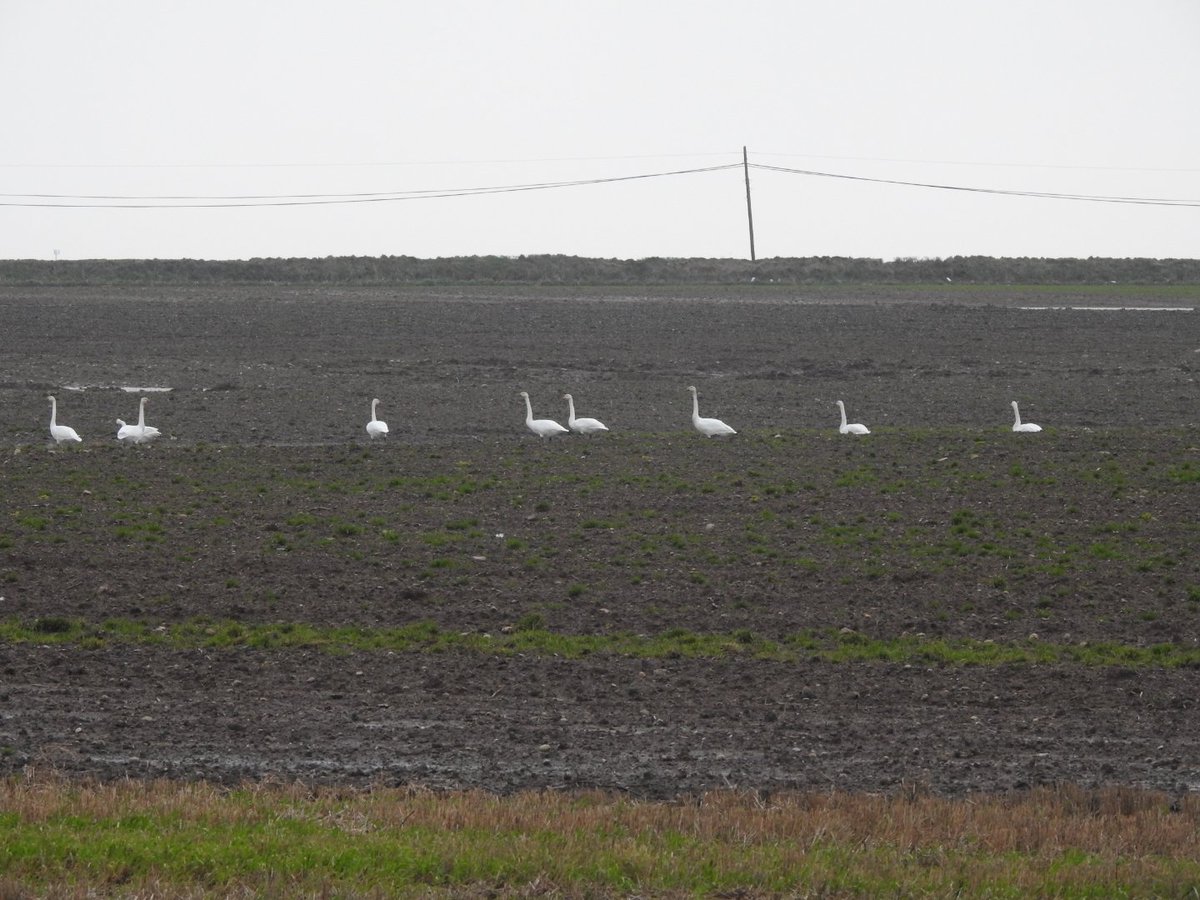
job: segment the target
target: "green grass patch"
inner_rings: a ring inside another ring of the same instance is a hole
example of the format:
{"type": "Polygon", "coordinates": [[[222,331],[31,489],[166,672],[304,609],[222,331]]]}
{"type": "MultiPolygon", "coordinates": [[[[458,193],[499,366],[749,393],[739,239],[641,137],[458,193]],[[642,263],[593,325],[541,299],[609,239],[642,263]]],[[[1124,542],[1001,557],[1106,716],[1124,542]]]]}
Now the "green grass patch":
{"type": "Polygon", "coordinates": [[[1176,803],[1153,791],[1046,788],[1013,795],[951,799],[904,792],[891,796],[835,792],[774,794],[768,799],[752,792],[710,792],[690,802],[649,802],[598,792],[526,792],[510,795],[378,787],[367,790],[265,784],[232,789],[203,783],[153,782],[80,783],[36,775],[0,780],[0,888],[5,895],[236,896],[971,896],[1022,897],[1190,896],[1200,874],[1200,802],[1191,796],[1176,803]]]}
{"type": "Polygon", "coordinates": [[[1113,643],[1059,644],[1033,640],[1001,643],[968,639],[942,639],[917,636],[874,638],[855,632],[811,630],[774,639],[740,629],[731,633],[706,633],[674,628],[660,634],[563,634],[543,628],[541,617],[524,617],[511,631],[494,635],[443,629],[428,621],[395,628],[325,627],[302,623],[252,623],[200,620],[164,625],[114,618],[98,624],[62,617],[0,620],[0,644],[78,644],[86,641],[89,646],[153,645],[184,649],[245,648],[264,650],[307,648],[341,651],[444,652],[448,650],[494,654],[522,653],[576,659],[598,654],[644,659],[751,657],[785,663],[804,659],[840,663],[877,662],[967,666],[1068,664],[1125,667],[1200,667],[1200,648],[1168,643],[1144,646],[1113,643]]]}

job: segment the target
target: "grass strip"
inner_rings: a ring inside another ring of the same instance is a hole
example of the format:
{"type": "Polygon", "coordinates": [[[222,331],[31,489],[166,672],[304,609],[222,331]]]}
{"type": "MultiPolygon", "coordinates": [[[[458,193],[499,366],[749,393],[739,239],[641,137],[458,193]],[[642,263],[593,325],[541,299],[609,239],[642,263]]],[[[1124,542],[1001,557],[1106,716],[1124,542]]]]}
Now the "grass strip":
{"type": "Polygon", "coordinates": [[[730,895],[1074,897],[1189,896],[1200,876],[1200,800],[1131,789],[1040,788],[1023,794],[952,799],[911,792],[888,796],[838,793],[762,795],[723,791],[675,802],[649,802],[603,793],[527,792],[510,795],[379,787],[367,790],[272,784],[228,788],[197,782],[76,782],[35,773],[0,781],[0,892],[19,897],[23,891],[168,896],[460,895],[465,892],[507,896],[730,895]]]}
{"type": "Polygon", "coordinates": [[[561,634],[538,627],[497,634],[445,630],[428,621],[395,628],[325,627],[302,623],[250,623],[198,619],[180,623],[154,625],[132,619],[110,619],[98,624],[60,616],[23,621],[15,619],[0,621],[0,644],[70,644],[92,649],[130,645],[196,649],[244,648],[261,650],[316,649],[330,652],[385,651],[406,653],[471,652],[502,655],[524,654],[576,659],[598,654],[642,659],[702,658],[708,659],[749,658],[781,662],[816,661],[837,663],[878,662],[910,664],[973,666],[1069,664],[1136,668],[1200,668],[1200,648],[1169,643],[1144,646],[1110,643],[1057,644],[1033,639],[1012,643],[908,635],[890,638],[874,638],[855,632],[816,629],[772,640],[744,630],[727,633],[699,633],[677,628],[658,634],[561,634]]]}

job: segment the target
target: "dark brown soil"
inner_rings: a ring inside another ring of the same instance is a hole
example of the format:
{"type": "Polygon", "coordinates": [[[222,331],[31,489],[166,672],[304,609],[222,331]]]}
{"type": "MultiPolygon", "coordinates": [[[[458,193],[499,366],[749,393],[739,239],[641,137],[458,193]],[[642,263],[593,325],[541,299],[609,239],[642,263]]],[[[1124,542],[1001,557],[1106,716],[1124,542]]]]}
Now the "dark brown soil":
{"type": "MultiPolygon", "coordinates": [[[[426,620],[453,631],[496,634],[531,621],[565,634],[698,632],[783,638],[809,629],[1023,642],[1197,645],[1200,621],[1199,333],[1195,312],[1032,310],[1025,306],[1194,306],[1190,298],[1131,288],[1083,293],[1028,289],[662,290],[635,298],[594,289],[222,289],[0,291],[0,621],[57,617],[171,623],[205,619],[388,627],[426,620]],[[524,431],[520,389],[531,392],[536,415],[565,419],[564,390],[612,432],[542,441],[524,431]],[[139,394],[121,387],[151,388],[147,417],[165,436],[144,448],[117,445],[115,418],[135,419],[139,394]],[[741,433],[729,440],[707,440],[691,431],[689,383],[699,387],[702,414],[722,417],[741,433]],[[49,447],[47,392],[84,444],[49,447]],[[837,435],[837,398],[874,431],[863,439],[837,435]],[[370,444],[364,428],[374,396],[392,434],[370,444]],[[1011,433],[1012,399],[1043,433],[1011,433]]],[[[716,787],[887,790],[908,780],[952,794],[1061,781],[1193,790],[1200,786],[1195,670],[1069,666],[938,666],[592,656],[584,660],[452,653],[322,652],[0,643],[0,772],[32,765],[103,777],[290,778],[496,788],[599,786],[664,797],[716,787]]]]}

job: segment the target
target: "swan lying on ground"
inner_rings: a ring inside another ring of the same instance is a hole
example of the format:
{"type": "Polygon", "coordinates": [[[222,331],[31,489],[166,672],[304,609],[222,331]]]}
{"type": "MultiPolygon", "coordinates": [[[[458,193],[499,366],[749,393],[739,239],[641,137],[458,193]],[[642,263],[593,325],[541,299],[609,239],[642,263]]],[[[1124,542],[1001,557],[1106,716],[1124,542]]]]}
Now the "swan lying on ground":
{"type": "Polygon", "coordinates": [[[534,419],[529,394],[523,390],[520,395],[524,400],[527,410],[525,423],[529,430],[540,437],[548,437],[569,432],[568,430],[554,420],[546,419],[534,419]]]}
{"type": "Polygon", "coordinates": [[[572,393],[566,393],[562,398],[568,401],[569,407],[568,428],[574,432],[586,435],[608,430],[607,426],[595,418],[586,417],[576,418],[572,393]]]}
{"type": "Polygon", "coordinates": [[[158,428],[145,425],[145,406],[148,398],[140,398],[138,423],[134,425],[129,425],[117,418],[116,423],[120,426],[117,433],[117,440],[127,440],[133,443],[147,443],[162,434],[158,428]]]}
{"type": "Polygon", "coordinates": [[[74,429],[68,426],[56,424],[56,398],[52,395],[47,397],[51,404],[51,416],[49,428],[52,439],[59,445],[64,441],[73,442],[81,442],[81,439],[74,429]]]}
{"type": "Polygon", "coordinates": [[[376,408],[380,401],[377,397],[371,400],[371,418],[365,427],[370,438],[385,437],[389,434],[389,430],[387,423],[377,418],[376,408]]]}
{"type": "Polygon", "coordinates": [[[1039,432],[1042,430],[1041,426],[1033,423],[1022,423],[1019,411],[1018,403],[1014,399],[1011,403],[1014,413],[1014,424],[1012,430],[1015,432],[1028,432],[1026,433],[1039,432]]]}
{"type": "Polygon", "coordinates": [[[841,419],[841,423],[839,427],[839,433],[844,434],[865,435],[870,433],[869,429],[864,425],[859,423],[848,423],[843,400],[837,400],[836,403],[840,411],[841,419]]]}
{"type": "Polygon", "coordinates": [[[719,436],[736,434],[735,430],[719,419],[701,417],[699,414],[697,388],[689,385],[688,390],[692,393],[693,403],[692,422],[697,431],[706,436],[719,436]]]}

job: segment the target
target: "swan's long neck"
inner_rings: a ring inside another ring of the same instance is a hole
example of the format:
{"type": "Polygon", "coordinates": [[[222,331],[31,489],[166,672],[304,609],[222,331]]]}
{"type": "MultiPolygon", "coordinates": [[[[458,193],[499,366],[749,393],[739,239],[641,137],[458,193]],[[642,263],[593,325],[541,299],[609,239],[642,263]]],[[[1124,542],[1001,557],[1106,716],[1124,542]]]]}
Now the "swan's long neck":
{"type": "Polygon", "coordinates": [[[1012,405],[1014,413],[1014,426],[1020,426],[1021,422],[1018,405],[1016,401],[1012,401],[1012,405]]]}
{"type": "Polygon", "coordinates": [[[139,408],[138,428],[144,428],[144,409],[146,402],[146,398],[142,397],[140,401],[139,408]]]}
{"type": "Polygon", "coordinates": [[[51,429],[56,426],[56,399],[53,397],[50,398],[52,410],[50,424],[51,429]]]}
{"type": "Polygon", "coordinates": [[[698,404],[698,393],[694,390],[692,391],[693,401],[693,420],[697,420],[700,418],[698,404]]]}
{"type": "Polygon", "coordinates": [[[841,419],[841,424],[844,428],[847,424],[847,418],[843,401],[838,401],[841,419]]]}
{"type": "Polygon", "coordinates": [[[573,397],[568,396],[569,412],[569,419],[575,419],[576,417],[575,410],[573,401],[573,397]]]}
{"type": "Polygon", "coordinates": [[[373,399],[371,405],[371,416],[372,420],[377,420],[376,408],[378,403],[378,399],[373,399]]]}
{"type": "Polygon", "coordinates": [[[533,420],[533,416],[531,403],[530,399],[528,395],[523,398],[527,409],[527,423],[531,423],[533,420]]]}

